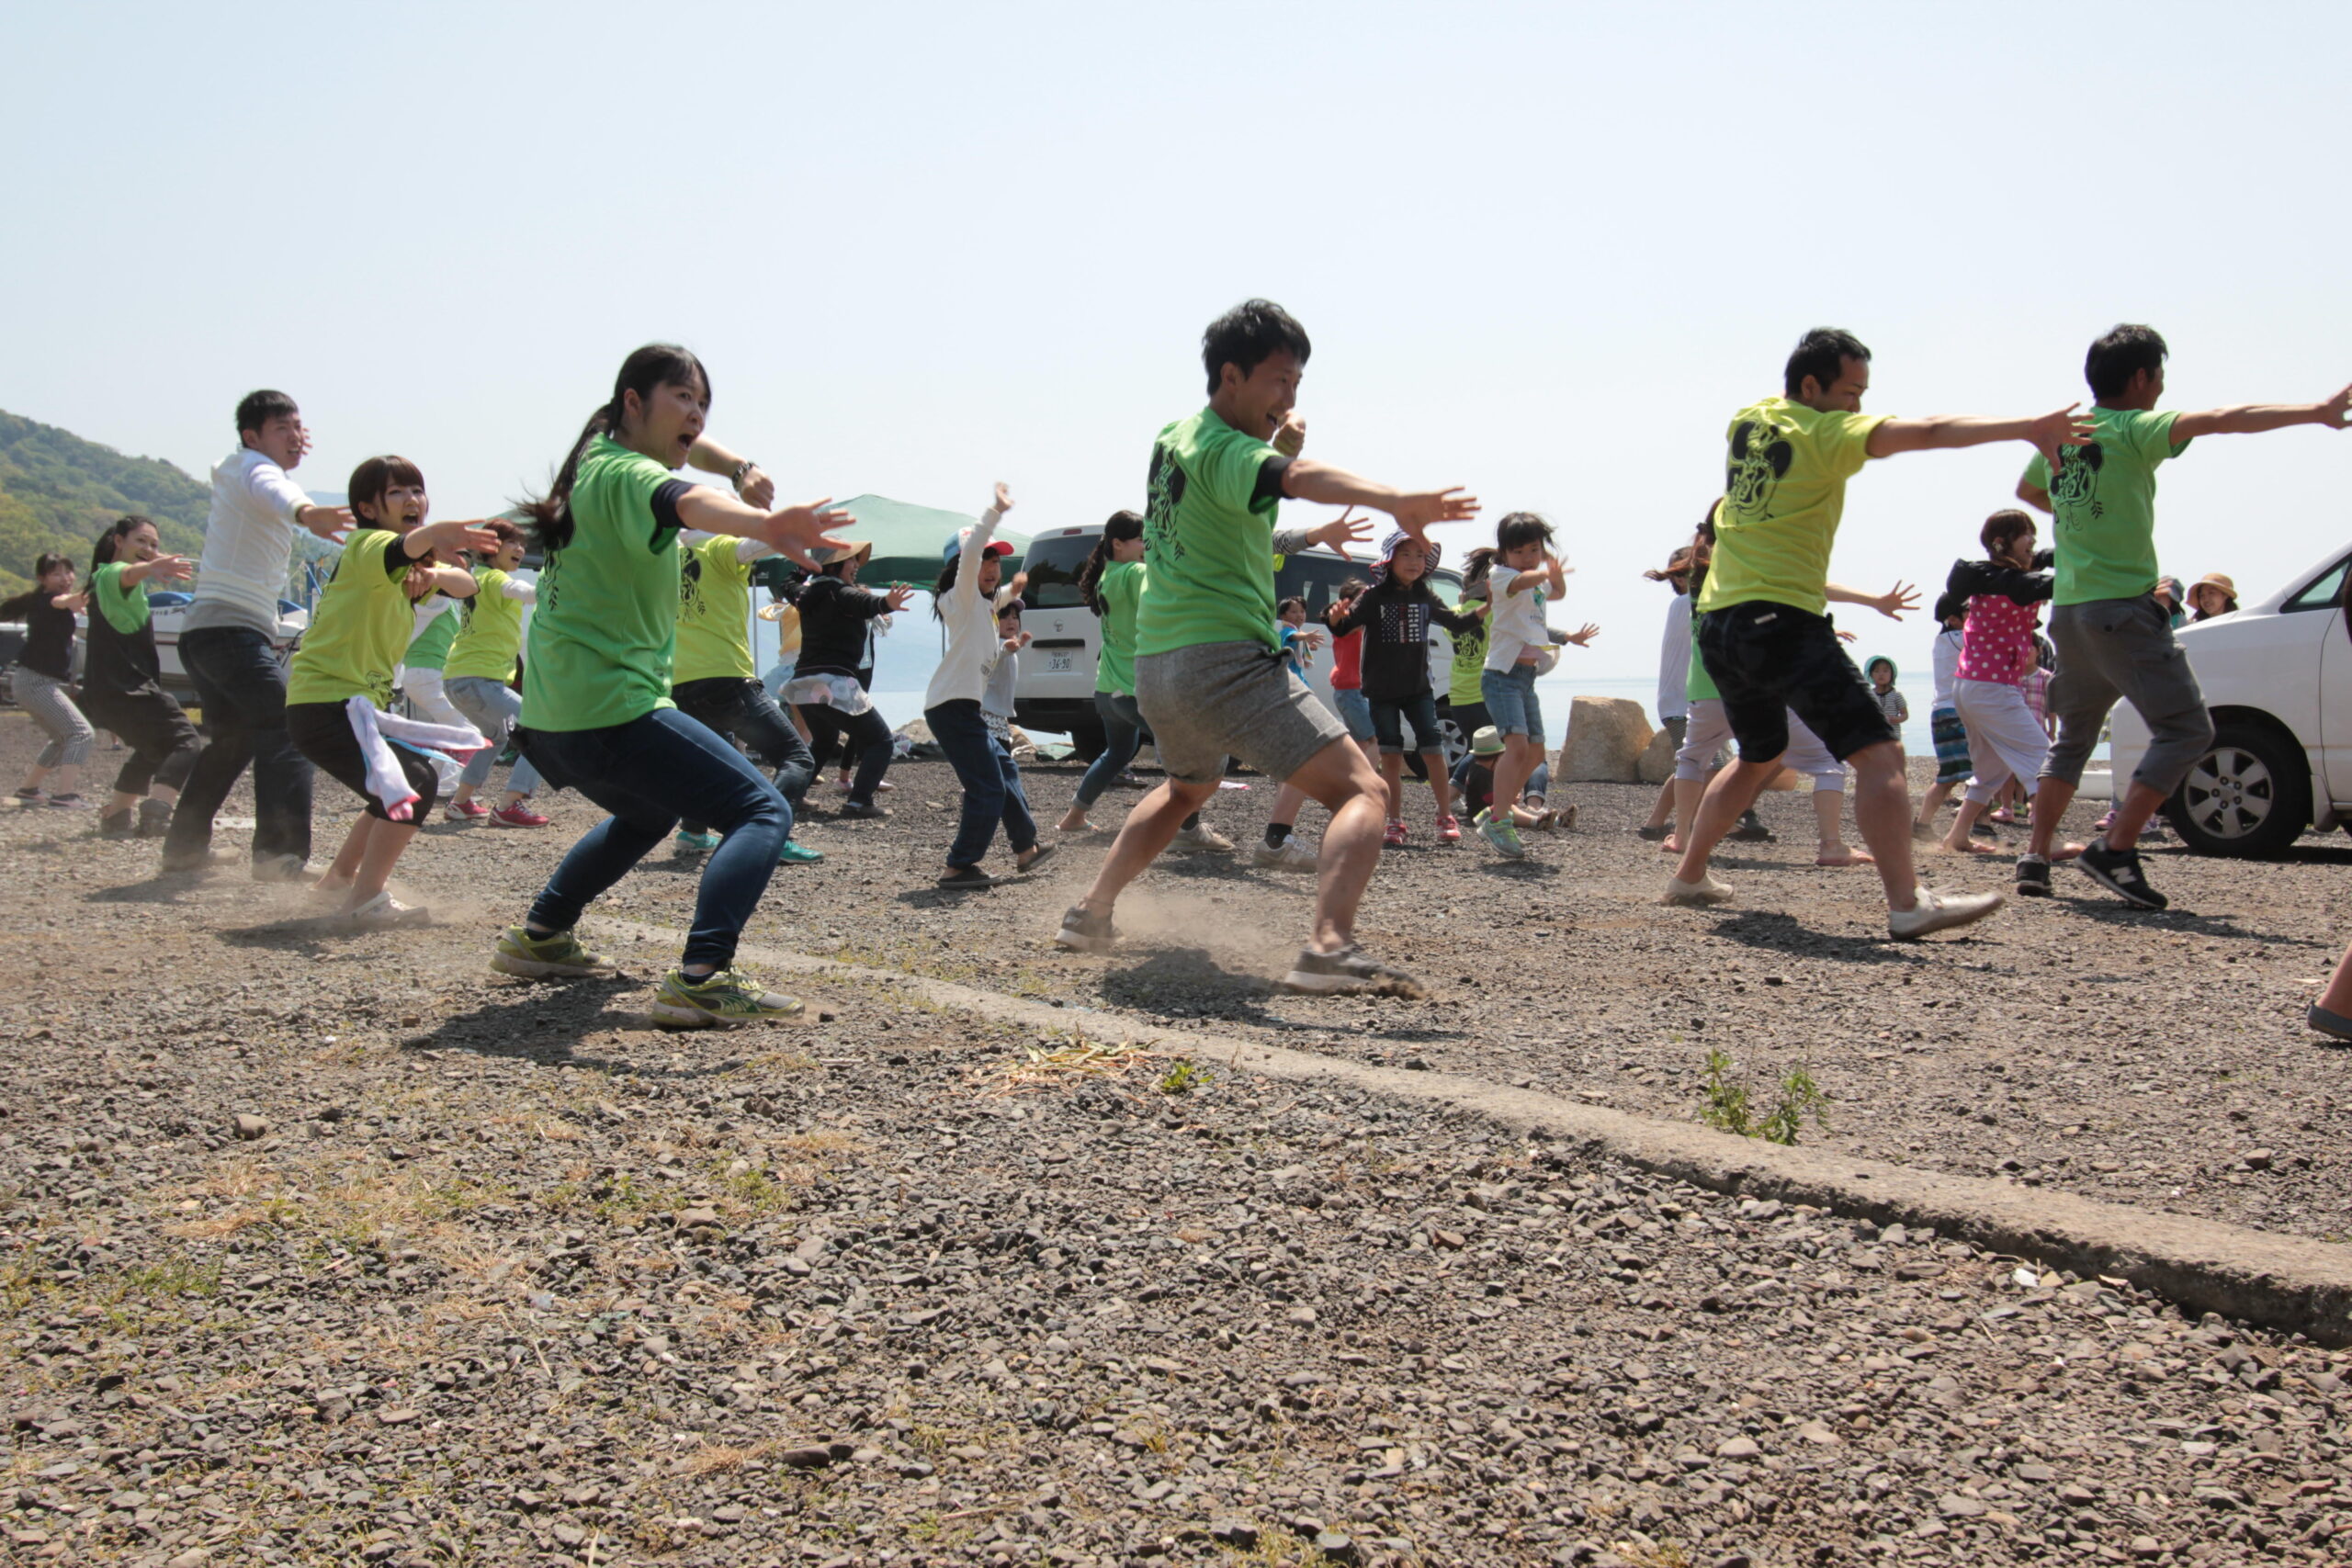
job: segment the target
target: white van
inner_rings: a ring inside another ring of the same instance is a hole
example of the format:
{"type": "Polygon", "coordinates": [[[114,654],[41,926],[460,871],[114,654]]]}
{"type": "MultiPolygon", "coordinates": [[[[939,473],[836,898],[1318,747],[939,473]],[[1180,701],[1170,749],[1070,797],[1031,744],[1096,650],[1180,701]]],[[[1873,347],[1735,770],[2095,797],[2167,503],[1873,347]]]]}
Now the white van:
{"type": "MultiPolygon", "coordinates": [[[[1092,703],[1101,640],[1098,618],[1081,601],[1077,580],[1103,529],[1098,524],[1046,530],[1033,539],[1019,570],[1028,572],[1023,626],[1034,640],[1022,654],[1014,719],[1024,730],[1068,734],[1080,757],[1091,761],[1106,742],[1092,703]]],[[[1349,560],[1321,547],[1277,559],[1276,598],[1302,597],[1307,604],[1311,626],[1317,626],[1342,583],[1369,576],[1367,560],[1349,560]]],[[[1431,628],[1432,682],[1443,721],[1452,653],[1450,639],[1442,628],[1431,628]]],[[[1306,667],[1308,683],[1329,701],[1331,659],[1327,648],[1306,667]]],[[[1450,606],[1459,602],[1460,572],[1442,567],[1433,577],[1434,591],[1450,606]]],[[[1446,720],[1449,758],[1467,745],[1446,720]]]]}

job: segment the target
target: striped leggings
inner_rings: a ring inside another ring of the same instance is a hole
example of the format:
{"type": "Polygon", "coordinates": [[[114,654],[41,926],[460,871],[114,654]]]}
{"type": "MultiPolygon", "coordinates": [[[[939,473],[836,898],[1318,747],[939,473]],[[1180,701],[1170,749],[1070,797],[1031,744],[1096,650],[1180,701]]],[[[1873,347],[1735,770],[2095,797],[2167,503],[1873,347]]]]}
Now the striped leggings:
{"type": "Polygon", "coordinates": [[[45,769],[79,765],[87,759],[96,731],[74,703],[70,684],[19,664],[14,672],[13,684],[16,697],[50,738],[37,759],[38,765],[45,769]]]}

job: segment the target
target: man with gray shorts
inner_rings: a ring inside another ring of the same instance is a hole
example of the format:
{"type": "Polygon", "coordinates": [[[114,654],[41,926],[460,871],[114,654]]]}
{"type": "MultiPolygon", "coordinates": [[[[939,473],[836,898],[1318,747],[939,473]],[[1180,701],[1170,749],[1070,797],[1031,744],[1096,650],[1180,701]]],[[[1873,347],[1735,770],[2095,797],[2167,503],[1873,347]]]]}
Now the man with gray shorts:
{"type": "Polygon", "coordinates": [[[1251,299],[1213,321],[1203,337],[1209,405],[1161,430],[1152,450],[1146,513],[1147,581],[1136,618],[1136,696],[1168,777],[1131,811],[1089,893],[1063,917],[1057,945],[1101,952],[1114,943],[1113,908],[1120,893],[1171,842],[1182,819],[1213,796],[1230,756],[1299,789],[1331,813],[1322,841],[1314,932],[1283,983],[1304,992],[1420,994],[1411,977],[1366,955],[1352,939],[1356,909],[1380,856],[1387,793],[1380,773],[1339,720],[1281,660],[1275,614],[1274,558],[1321,544],[1338,548],[1369,536],[1369,525],[1343,518],[1309,530],[1275,530],[1277,505],[1284,498],[1381,510],[1423,544],[1429,525],[1475,516],[1479,503],[1455,488],[1405,493],[1298,456],[1306,427],[1293,409],[1310,345],[1304,329],[1276,304],[1251,299]]]}
{"type": "Polygon", "coordinates": [[[2036,457],[2018,488],[2018,498],[2054,516],[2055,580],[2050,635],[2059,657],[2047,700],[2059,728],[2038,782],[2029,852],[2017,865],[2018,892],[2047,897],[2051,890],[2048,855],[2062,818],[2114,703],[2128,700],[2151,729],[2151,742],[2101,839],[2091,843],[2076,862],[2096,882],[2139,908],[2162,910],[2169,903],[2144,877],[2135,844],[2149,819],[2203,755],[2215,732],[2187,657],[2173,637],[2169,614],[2154,598],[2159,570],[2153,536],[2156,466],[2181,454],[2198,435],[2257,433],[2307,423],[2342,430],[2352,414],[2352,386],[2323,402],[2291,405],[2242,405],[2190,413],[2155,412],[2165,389],[2165,342],[2151,326],[2123,323],[2093,344],[2086,359],[2095,438],[2068,458],[2053,487],[2046,462],[2036,457]]]}

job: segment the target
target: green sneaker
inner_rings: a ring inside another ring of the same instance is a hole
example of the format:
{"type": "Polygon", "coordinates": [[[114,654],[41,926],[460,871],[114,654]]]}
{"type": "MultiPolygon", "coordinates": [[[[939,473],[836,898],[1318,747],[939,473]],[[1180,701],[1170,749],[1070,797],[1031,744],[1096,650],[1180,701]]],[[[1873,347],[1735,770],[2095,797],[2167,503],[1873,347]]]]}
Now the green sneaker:
{"type": "Polygon", "coordinates": [[[674,842],[680,852],[707,853],[718,848],[721,840],[718,833],[707,831],[697,834],[682,829],[675,834],[674,842]]]}
{"type": "Polygon", "coordinates": [[[1476,829],[1482,839],[1505,858],[1514,860],[1524,858],[1525,850],[1514,823],[1494,818],[1489,812],[1481,812],[1476,821],[1476,829]]]}
{"type": "Polygon", "coordinates": [[[584,948],[570,930],[535,938],[524,927],[508,928],[499,939],[491,965],[494,971],[532,978],[586,976],[615,970],[615,960],[584,948]]]}
{"type": "Polygon", "coordinates": [[[658,989],[650,1010],[656,1021],[674,1027],[733,1026],[766,1020],[797,1017],[805,1010],[799,998],[767,991],[746,973],[732,968],[719,970],[697,982],[687,977],[681,969],[671,970],[658,989]]]}
{"type": "Polygon", "coordinates": [[[820,852],[808,848],[794,840],[786,840],[781,845],[778,857],[778,864],[817,863],[823,861],[824,857],[820,852]]]}

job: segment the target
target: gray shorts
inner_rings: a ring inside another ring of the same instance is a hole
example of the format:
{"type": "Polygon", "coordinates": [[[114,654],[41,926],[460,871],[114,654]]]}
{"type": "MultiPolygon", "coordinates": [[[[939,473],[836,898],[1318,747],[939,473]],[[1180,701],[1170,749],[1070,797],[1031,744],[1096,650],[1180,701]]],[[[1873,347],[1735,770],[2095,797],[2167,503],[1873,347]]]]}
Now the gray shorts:
{"type": "Polygon", "coordinates": [[[2132,599],[2105,600],[2053,606],[2048,630],[2059,658],[2046,697],[2048,711],[2057,721],[2057,734],[2040,775],[2077,785],[2112,706],[2120,700],[2130,702],[2148,727],[2152,739],[2132,779],[2169,795],[2211,743],[2214,730],[2188,660],[2174,637],[2168,615],[2150,594],[2132,599]]]}
{"type": "Polygon", "coordinates": [[[1148,725],[1161,766],[1171,779],[1199,784],[1222,779],[1227,757],[1235,757],[1271,778],[1285,780],[1329,745],[1348,740],[1347,727],[1283,660],[1261,643],[1230,641],[1190,646],[1163,653],[1139,656],[1135,660],[1136,705],[1148,725]]]}

